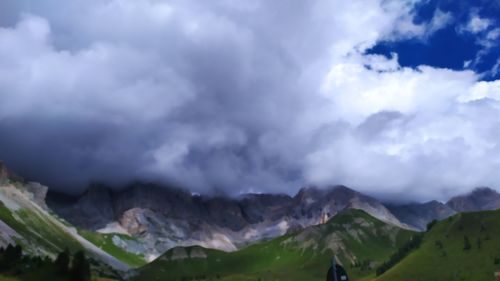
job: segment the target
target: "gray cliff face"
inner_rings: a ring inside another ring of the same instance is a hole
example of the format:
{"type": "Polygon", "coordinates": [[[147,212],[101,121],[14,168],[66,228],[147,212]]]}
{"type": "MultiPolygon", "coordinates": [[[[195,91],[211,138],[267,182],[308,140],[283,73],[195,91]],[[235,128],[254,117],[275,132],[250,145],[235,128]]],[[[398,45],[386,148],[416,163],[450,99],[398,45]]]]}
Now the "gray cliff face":
{"type": "Polygon", "coordinates": [[[500,208],[500,194],[494,190],[486,187],[476,188],[476,189],[467,195],[459,196],[454,197],[448,201],[447,206],[448,206],[458,212],[464,212],[486,210],[494,210],[500,208]]]}
{"type": "Polygon", "coordinates": [[[277,222],[288,215],[293,203],[292,197],[287,195],[275,194],[250,194],[242,197],[239,202],[239,205],[242,211],[243,216],[245,217],[249,224],[254,224],[265,221],[277,222]]]}
{"type": "Polygon", "coordinates": [[[29,182],[24,185],[24,187],[31,195],[32,193],[32,198],[31,198],[34,202],[40,206],[45,209],[49,209],[48,208],[46,204],[46,198],[48,191],[48,187],[36,182],[29,182]]]}
{"type": "Polygon", "coordinates": [[[52,210],[72,224],[85,229],[94,230],[104,228],[109,223],[115,220],[115,215],[112,197],[110,190],[100,186],[91,186],[87,191],[78,198],[74,198],[59,194],[55,195],[50,193],[47,199],[47,203],[52,210]]]}
{"type": "Polygon", "coordinates": [[[388,209],[402,222],[411,226],[421,231],[426,230],[428,223],[434,220],[441,220],[453,215],[457,213],[457,212],[445,204],[435,201],[430,201],[430,202],[419,204],[420,203],[415,203],[404,205],[388,205],[388,209]]]}
{"type": "Polygon", "coordinates": [[[32,200],[42,208],[47,209],[47,206],[45,201],[48,191],[48,187],[47,187],[36,182],[28,182],[7,168],[5,164],[0,160],[0,184],[15,184],[19,188],[24,190],[28,192],[27,195],[31,196],[31,200],[32,200]]]}

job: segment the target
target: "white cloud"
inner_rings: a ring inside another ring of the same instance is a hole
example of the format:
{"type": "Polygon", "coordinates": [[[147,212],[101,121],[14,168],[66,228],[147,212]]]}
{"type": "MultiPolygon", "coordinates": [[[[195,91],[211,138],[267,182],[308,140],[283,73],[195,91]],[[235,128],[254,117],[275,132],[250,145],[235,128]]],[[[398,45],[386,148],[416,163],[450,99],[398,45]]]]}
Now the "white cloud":
{"type": "Polygon", "coordinates": [[[474,33],[474,34],[485,31],[486,30],[492,25],[492,21],[486,18],[481,18],[478,14],[473,12],[472,14],[471,12],[470,18],[468,22],[465,26],[463,26],[461,30],[467,32],[474,33]]]}
{"type": "MultiPolygon", "coordinates": [[[[459,26],[457,30],[458,32],[474,34],[476,36],[475,40],[477,45],[481,46],[483,48],[479,51],[478,51],[475,57],[467,66],[474,67],[482,62],[483,58],[491,51],[491,49],[498,45],[498,40],[497,40],[500,36],[500,28],[495,26],[495,22],[490,19],[481,17],[475,9],[469,16],[469,20],[466,24],[459,26]]],[[[490,73],[494,70],[494,66],[490,72],[490,73]]]]}
{"type": "Polygon", "coordinates": [[[361,187],[366,193],[376,188],[379,192],[412,194],[418,198],[430,198],[437,196],[443,199],[450,195],[466,191],[477,185],[496,185],[500,178],[494,175],[500,164],[497,157],[499,131],[497,119],[500,113],[500,105],[497,101],[500,96],[499,81],[489,82],[477,82],[478,76],[470,71],[454,71],[423,66],[417,69],[403,68],[393,71],[374,71],[363,66],[362,57],[351,57],[346,61],[333,65],[324,86],[324,94],[329,100],[329,107],[337,109],[330,113],[330,122],[325,121],[324,126],[334,126],[334,120],[344,120],[343,129],[321,135],[322,141],[308,152],[305,170],[309,180],[324,184],[337,180],[348,185],[361,187]]]}
{"type": "Polygon", "coordinates": [[[453,21],[453,17],[451,13],[452,12],[444,12],[439,9],[436,9],[436,10],[433,17],[428,25],[427,30],[427,34],[431,34],[441,29],[442,29],[448,25],[453,21]]]}
{"type": "Polygon", "coordinates": [[[500,36],[500,28],[496,28],[491,30],[487,33],[486,37],[486,40],[497,40],[500,36]]]}
{"type": "Polygon", "coordinates": [[[491,75],[494,77],[498,74],[500,73],[500,58],[499,58],[493,67],[491,71],[491,75]]]}
{"type": "Polygon", "coordinates": [[[413,21],[413,14],[406,14],[402,17],[397,20],[394,24],[394,30],[390,37],[385,38],[385,40],[399,40],[402,38],[416,38],[422,40],[426,40],[437,31],[441,30],[452,23],[454,19],[451,12],[444,12],[437,8],[434,13],[432,18],[427,22],[419,24],[415,24],[413,21]]]}
{"type": "Polygon", "coordinates": [[[239,5],[237,1],[151,0],[138,2],[129,0],[76,1],[33,1],[30,9],[14,26],[0,28],[0,142],[0,156],[37,178],[50,181],[62,188],[79,185],[90,179],[104,179],[118,184],[135,178],[158,179],[186,186],[198,192],[221,188],[232,194],[242,190],[293,192],[305,183],[332,184],[343,183],[373,194],[389,192],[402,193],[413,199],[427,199],[458,192],[479,185],[493,185],[499,181],[497,160],[498,124],[497,88],[494,82],[478,82],[478,75],[471,71],[454,71],[423,66],[413,69],[399,66],[396,53],[390,58],[362,53],[380,40],[427,36],[450,23],[451,15],[438,10],[430,22],[417,25],[413,22],[413,1],[383,1],[373,0],[305,2],[297,1],[256,1],[239,5]]]}

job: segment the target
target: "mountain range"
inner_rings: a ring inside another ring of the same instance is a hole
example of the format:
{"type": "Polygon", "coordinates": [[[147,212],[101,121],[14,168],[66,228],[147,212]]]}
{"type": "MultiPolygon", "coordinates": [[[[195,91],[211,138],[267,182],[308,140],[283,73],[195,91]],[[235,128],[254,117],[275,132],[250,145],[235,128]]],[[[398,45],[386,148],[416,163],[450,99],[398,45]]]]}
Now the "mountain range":
{"type": "MultiPolygon", "coordinates": [[[[323,279],[316,271],[324,272],[326,262],[334,253],[341,264],[350,266],[349,272],[359,280],[397,280],[412,270],[406,259],[414,259],[425,267],[426,256],[430,254],[436,263],[455,261],[444,257],[450,251],[465,260],[460,244],[465,234],[475,238],[478,250],[481,243],[497,244],[494,231],[497,227],[495,220],[499,211],[492,213],[476,212],[500,208],[500,194],[489,188],[478,188],[468,194],[452,198],[445,203],[435,201],[400,205],[387,204],[344,186],[334,186],[323,189],[312,187],[303,188],[294,196],[279,194],[248,194],[235,198],[216,196],[193,195],[183,190],[153,184],[135,183],[117,191],[102,185],[94,185],[78,197],[54,193],[41,184],[27,181],[10,171],[0,161],[0,248],[10,244],[22,245],[27,255],[54,257],[65,248],[85,251],[93,261],[93,269],[97,276],[114,276],[118,279],[149,280],[162,279],[182,280],[186,278],[207,279],[206,274],[221,275],[223,280],[246,280],[250,277],[263,280],[281,278],[296,280],[301,276],[313,276],[312,280],[323,279]],[[399,249],[404,249],[417,235],[424,235],[424,248],[406,258],[380,277],[375,276],[375,271],[399,249]],[[434,220],[441,220],[430,232],[426,230],[434,220]],[[434,256],[436,246],[440,257],[434,256]],[[236,277],[244,273],[245,278],[236,277]]],[[[483,255],[497,255],[491,250],[476,253],[477,258],[492,258],[483,255]]],[[[432,270],[428,269],[423,276],[428,276],[432,270]]]]}
{"type": "Polygon", "coordinates": [[[117,191],[102,185],[92,185],[82,196],[70,197],[49,192],[47,204],[57,214],[72,224],[82,228],[103,233],[121,233],[132,236],[143,243],[142,253],[150,260],[170,249],[179,246],[198,246],[226,251],[234,251],[253,243],[280,236],[292,231],[324,223],[341,211],[348,209],[359,209],[384,222],[409,230],[424,231],[430,222],[447,218],[459,212],[489,210],[500,208],[500,194],[489,188],[478,188],[466,195],[454,197],[445,203],[434,201],[401,205],[385,204],[372,197],[365,195],[345,186],[333,186],[323,189],[312,187],[303,188],[294,196],[282,194],[246,194],[236,198],[213,196],[193,195],[186,191],[153,184],[135,183],[117,191]]]}
{"type": "Polygon", "coordinates": [[[112,232],[119,232],[133,236],[143,241],[146,248],[146,256],[154,257],[175,246],[191,246],[195,245],[227,251],[233,251],[252,243],[283,235],[290,231],[325,222],[340,211],[352,208],[361,209],[386,222],[406,228],[411,228],[401,223],[385,206],[376,200],[343,186],[339,186],[326,190],[311,188],[302,189],[295,197],[278,194],[248,194],[235,199],[224,197],[209,197],[194,195],[179,189],[172,189],[150,184],[135,184],[116,192],[102,186],[92,186],[81,197],[69,199],[60,195],[49,195],[47,202],[51,209],[70,223],[83,228],[103,233],[112,232]]]}

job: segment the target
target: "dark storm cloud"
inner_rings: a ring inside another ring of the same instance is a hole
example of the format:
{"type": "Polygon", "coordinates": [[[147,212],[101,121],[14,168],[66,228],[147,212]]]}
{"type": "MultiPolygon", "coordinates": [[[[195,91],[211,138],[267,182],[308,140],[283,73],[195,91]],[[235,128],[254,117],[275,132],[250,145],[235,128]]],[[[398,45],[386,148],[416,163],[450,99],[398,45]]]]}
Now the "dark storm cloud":
{"type": "MultiPolygon", "coordinates": [[[[195,192],[225,191],[230,194],[252,191],[293,192],[303,184],[347,184],[371,194],[409,191],[420,199],[434,197],[433,188],[440,187],[439,197],[462,190],[448,190],[458,182],[453,177],[472,167],[467,165],[443,178],[421,167],[424,163],[442,171],[460,161],[466,163],[492,151],[497,133],[493,123],[481,124],[477,117],[488,109],[494,116],[497,112],[495,104],[481,105],[477,113],[469,103],[478,98],[491,97],[497,91],[493,83],[479,85],[474,72],[427,68],[416,70],[401,68],[394,59],[362,54],[379,40],[395,40],[400,37],[425,36],[439,28],[437,18],[417,26],[412,22],[412,2],[371,0],[363,1],[190,1],[48,1],[2,1],[0,15],[9,14],[0,31],[0,157],[20,173],[68,192],[79,192],[91,181],[104,181],[119,185],[132,180],[157,180],[186,187],[195,192]],[[449,128],[457,125],[462,129],[463,137],[438,134],[440,127],[449,128]],[[454,155],[460,148],[466,152],[460,160],[454,155]],[[452,146],[429,158],[441,146],[452,146]],[[488,137],[482,142],[477,133],[485,133],[488,137]]],[[[464,189],[476,184],[493,182],[498,178],[488,175],[464,179],[457,187],[464,189]]],[[[492,157],[482,168],[490,172],[498,167],[492,157]]]]}

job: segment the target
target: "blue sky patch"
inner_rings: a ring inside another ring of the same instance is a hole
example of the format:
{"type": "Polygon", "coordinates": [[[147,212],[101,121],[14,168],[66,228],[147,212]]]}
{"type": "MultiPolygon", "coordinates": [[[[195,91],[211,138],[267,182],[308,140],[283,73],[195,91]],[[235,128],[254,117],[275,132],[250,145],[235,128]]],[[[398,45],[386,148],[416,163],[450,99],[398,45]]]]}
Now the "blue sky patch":
{"type": "Polygon", "coordinates": [[[408,67],[415,67],[421,65],[425,65],[456,70],[470,69],[483,75],[481,80],[494,80],[500,78],[500,1],[470,1],[432,0],[420,4],[416,7],[414,24],[424,24],[430,22],[435,14],[436,10],[446,13],[450,13],[452,17],[451,23],[429,35],[422,38],[412,38],[395,41],[382,41],[366,52],[369,54],[380,54],[390,57],[392,52],[397,54],[400,65],[408,67]]]}

